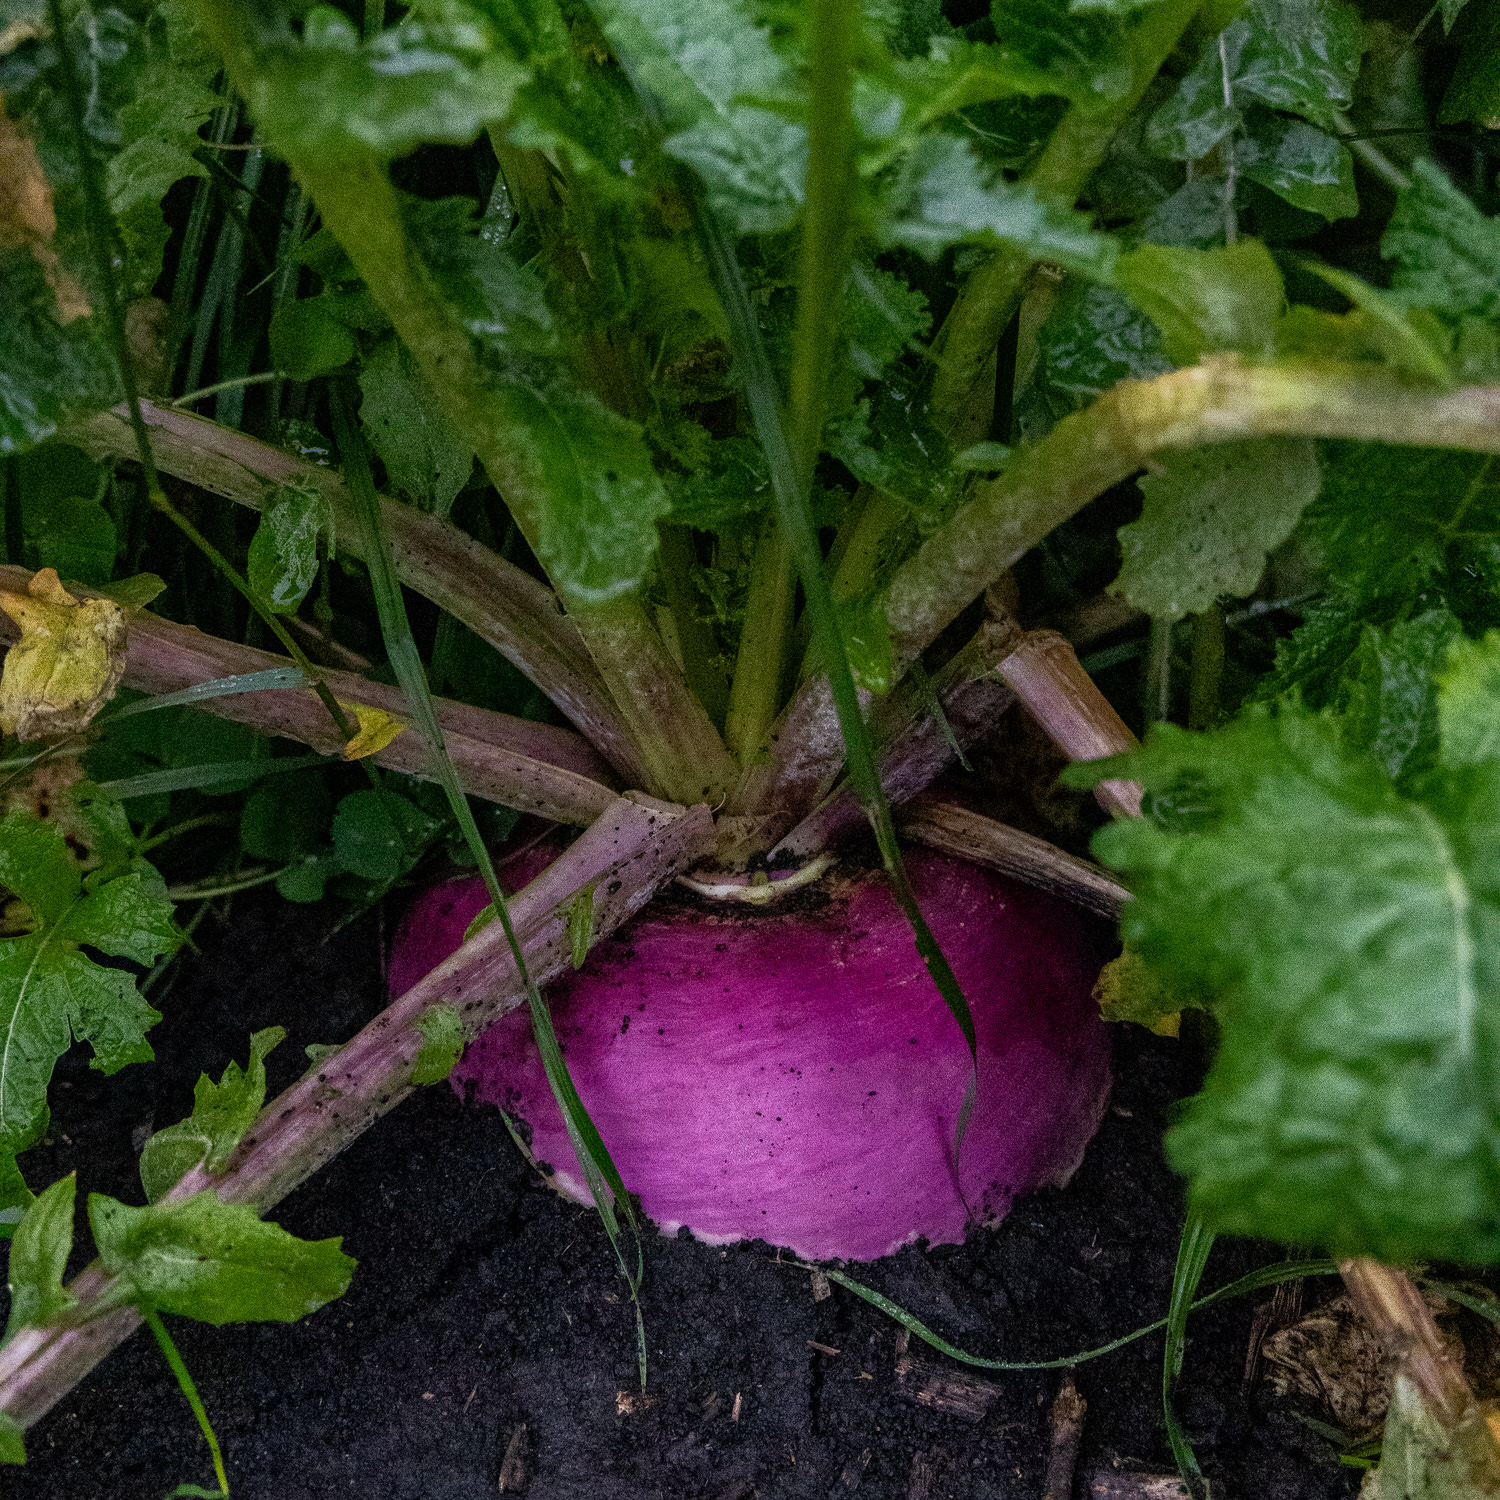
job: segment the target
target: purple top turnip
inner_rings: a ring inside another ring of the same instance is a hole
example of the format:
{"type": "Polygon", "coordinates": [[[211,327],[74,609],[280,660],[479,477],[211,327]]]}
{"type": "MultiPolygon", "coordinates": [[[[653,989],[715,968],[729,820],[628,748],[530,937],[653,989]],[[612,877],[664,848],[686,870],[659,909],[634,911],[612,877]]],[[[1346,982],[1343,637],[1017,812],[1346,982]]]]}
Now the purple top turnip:
{"type": "MultiPolygon", "coordinates": [[[[883,873],[834,874],[788,909],[755,911],[668,897],[591,951],[582,970],[552,987],[549,998],[572,1078],[629,1188],[665,1233],[684,1227],[709,1244],[758,1237],[812,1259],[874,1259],[910,1242],[957,1243],[972,1224],[998,1221],[1017,1194],[1068,1178],[1098,1124],[1109,1085],[1108,1036],[1090,996],[1099,960],[1087,919],[1055,899],[956,858],[917,848],[907,855],[917,897],[973,1008],[979,1047],[977,1099],[955,1174],[952,1142],[970,1068],[962,1035],[925,971],[883,873]]],[[[469,1050],[451,1077],[455,1087],[502,1108],[529,1129],[532,1155],[562,1192],[586,1203],[586,1187],[546,1080],[524,1010],[502,1017],[469,1050]]],[[[419,897],[406,916],[391,955],[390,985],[398,994],[457,947],[466,926],[487,899],[480,881],[444,883],[419,897]]]]}

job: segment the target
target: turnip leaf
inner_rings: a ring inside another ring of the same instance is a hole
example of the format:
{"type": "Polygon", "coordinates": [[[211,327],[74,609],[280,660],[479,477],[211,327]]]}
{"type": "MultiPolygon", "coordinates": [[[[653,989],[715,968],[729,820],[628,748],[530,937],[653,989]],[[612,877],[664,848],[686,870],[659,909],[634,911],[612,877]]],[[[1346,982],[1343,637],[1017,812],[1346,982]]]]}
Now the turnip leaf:
{"type": "Polygon", "coordinates": [[[1400,194],[1381,242],[1382,255],[1394,262],[1392,290],[1407,303],[1454,317],[1473,314],[1492,319],[1500,312],[1500,220],[1487,216],[1431,161],[1418,161],[1413,167],[1410,186],[1400,194]]]}
{"type": "Polygon", "coordinates": [[[1157,471],[1139,481],[1146,503],[1140,520],[1120,529],[1123,567],[1111,590],[1157,618],[1173,620],[1202,611],[1220,597],[1243,597],[1254,591],[1270,551],[1288,538],[1306,506],[1316,497],[1321,482],[1315,445],[1306,439],[1253,439],[1167,455],[1157,471]]]}
{"type": "Polygon", "coordinates": [[[1483,997],[1500,954],[1500,896],[1490,858],[1500,821],[1500,759],[1471,759],[1476,702],[1500,712],[1491,677],[1500,636],[1458,658],[1438,701],[1456,727],[1443,747],[1444,765],[1404,795],[1369,757],[1346,744],[1338,722],[1289,706],[1276,717],[1257,712],[1214,734],[1192,736],[1162,726],[1142,752],[1088,774],[1134,774],[1146,785],[1155,816],[1104,829],[1096,844],[1136,892],[1121,921],[1126,940],[1173,985],[1202,992],[1222,1026],[1222,1044],[1206,1084],[1168,1140],[1172,1160],[1191,1179],[1191,1200],[1215,1229],[1325,1246],[1334,1253],[1483,1262],[1500,1254],[1500,1100],[1496,1088],[1500,1028],[1483,997]]]}
{"type": "Polygon", "coordinates": [[[1245,134],[1231,147],[1240,175],[1265,186],[1296,207],[1319,214],[1329,220],[1356,216],[1359,210],[1352,155],[1343,142],[1309,124],[1285,119],[1264,110],[1251,115],[1245,134]]]}
{"type": "Polygon", "coordinates": [[[95,1067],[107,1073],[154,1056],[144,1034],[161,1017],[140,996],[130,972],[98,965],[78,949],[84,943],[111,955],[147,964],[177,944],[171,905],[154,870],[142,860],[124,869],[107,867],[84,880],[57,829],[16,808],[0,824],[0,880],[30,911],[35,930],[0,944],[0,1150],[11,1156],[35,1141],[47,1122],[46,1088],[55,1062],[75,1038],[92,1043],[95,1067]]]}
{"type": "Polygon", "coordinates": [[[274,1026],[251,1035],[249,1065],[244,1069],[231,1060],[217,1085],[204,1073],[194,1087],[194,1109],[189,1117],[161,1129],[148,1138],[141,1151],[139,1167],[148,1201],[156,1202],[191,1169],[203,1164],[210,1172],[220,1170],[254,1120],[264,1102],[266,1087],[264,1059],[286,1036],[284,1028],[274,1026]]]}
{"type": "Polygon", "coordinates": [[[99,1193],[89,1195],[88,1213],[96,1245],[105,1267],[123,1282],[122,1296],[153,1308],[212,1324],[260,1321],[296,1321],[346,1292],[356,1262],[341,1252],[340,1238],[306,1242],[259,1218],[250,1205],[224,1203],[209,1189],[180,1201],[133,1207],[99,1193]]]}
{"type": "Polygon", "coordinates": [[[7,1339],[23,1327],[39,1325],[74,1305],[75,1299],[64,1289],[63,1278],[73,1239],[76,1174],[70,1174],[51,1185],[32,1202],[12,1237],[7,1273],[11,1302],[5,1335],[7,1339]]]}

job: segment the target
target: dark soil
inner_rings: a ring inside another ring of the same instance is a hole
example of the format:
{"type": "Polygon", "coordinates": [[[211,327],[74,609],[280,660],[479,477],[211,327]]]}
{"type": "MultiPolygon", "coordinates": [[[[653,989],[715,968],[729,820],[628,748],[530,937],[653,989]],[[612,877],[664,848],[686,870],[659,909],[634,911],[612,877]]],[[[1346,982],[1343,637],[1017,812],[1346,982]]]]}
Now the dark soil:
{"type": "MultiPolygon", "coordinates": [[[[445,1084],[419,1092],[279,1208],[277,1219],[303,1237],[340,1235],[360,1265],[349,1295],[300,1324],[213,1329],[174,1321],[174,1331],[222,1439],[235,1500],[472,1500],[519,1492],[535,1500],[783,1500],[859,1493],[861,1500],[993,1500],[1041,1496],[1057,1371],[997,1374],[955,1390],[940,1381],[961,1368],[915,1342],[900,1375],[897,1326],[843,1290],[817,1302],[808,1277],[762,1243],[727,1249],[650,1238],[643,1300],[650,1359],[650,1398],[626,1412],[635,1384],[635,1326],[597,1220],[537,1184],[493,1111],[466,1107],[445,1084]]],[[[1044,1359],[1100,1344],[1164,1312],[1180,1221],[1180,1191],[1159,1149],[1165,1113],[1194,1082],[1183,1045],[1121,1028],[1115,1101],[1071,1186],[1021,1202],[1000,1229],[925,1254],[913,1249],[856,1272],[966,1349],[1014,1359],[1044,1359]]],[[[82,1187],[140,1201],[133,1141],[188,1111],[194,1077],[244,1055],[249,1032],[279,1022],[291,1035],[270,1061],[274,1089],[298,1072],[306,1043],[343,1039],[382,1006],[378,923],[373,914],[327,937],[322,911],[241,897],[229,928],[200,927],[202,956],[186,956],[156,1001],[167,1017],[154,1034],[159,1060],[103,1080],[76,1051],[58,1071],[50,1138],[23,1161],[36,1185],[77,1167],[82,1187]]],[[[154,1343],[138,1334],[29,1433],[30,1463],[0,1480],[6,1500],[154,1500],[180,1482],[212,1483],[206,1447],[154,1343]]],[[[1352,1495],[1358,1478],[1322,1439],[1242,1379],[1254,1298],[1194,1318],[1180,1405],[1201,1460],[1225,1500],[1331,1500],[1352,1495]]],[[[1077,1368],[1077,1385],[1088,1401],[1077,1493],[1087,1497],[1095,1472],[1171,1471],[1160,1420],[1160,1335],[1077,1368]]],[[[1219,1286],[1279,1252],[1238,1241],[1215,1250],[1204,1286],[1219,1286]]]]}

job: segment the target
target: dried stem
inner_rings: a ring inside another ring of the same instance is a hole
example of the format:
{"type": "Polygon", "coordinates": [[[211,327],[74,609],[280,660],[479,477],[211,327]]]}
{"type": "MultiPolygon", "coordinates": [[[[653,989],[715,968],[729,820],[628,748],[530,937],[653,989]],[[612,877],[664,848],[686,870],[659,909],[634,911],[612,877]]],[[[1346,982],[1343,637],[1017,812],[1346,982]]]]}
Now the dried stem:
{"type": "Polygon", "coordinates": [[[947,801],[935,794],[923,794],[906,806],[897,822],[905,837],[952,854],[1068,900],[1106,918],[1117,918],[1130,893],[1103,870],[1038,838],[947,801]]]}
{"type": "MultiPolygon", "coordinates": [[[[387,500],[382,503],[382,521],[391,540],[401,581],[440,606],[497,649],[530,678],[599,749],[629,785],[642,781],[643,771],[622,722],[576,628],[550,589],[451,525],[414,508],[387,500]]],[[[279,485],[294,483],[314,486],[329,500],[339,546],[358,556],[359,534],[348,489],[338,471],[311,463],[234,430],[181,411],[142,402],[142,413],[159,470],[254,509],[263,508],[279,485]]],[[[63,436],[98,459],[134,459],[135,439],[120,407],[73,426],[63,436]]]]}
{"type": "MultiPolygon", "coordinates": [[[[372,1021],[348,1043],[266,1107],[221,1173],[194,1169],[165,1198],[172,1202],[212,1187],[225,1202],[247,1202],[263,1213],[305,1180],[411,1092],[410,1076],[423,1040],[416,1022],[439,1002],[457,1005],[470,1038],[525,998],[501,925],[493,922],[372,1021]]],[[[529,968],[539,984],[548,982],[572,966],[567,917],[575,894],[586,888],[593,891],[595,933],[602,937],[623,923],[707,845],[713,831],[707,807],[684,809],[642,799],[618,799],[554,864],[513,899],[510,908],[529,968]]],[[[140,1324],[139,1314],[128,1308],[73,1327],[27,1328],[0,1350],[0,1408],[25,1426],[36,1421],[140,1324]]],[[[69,1287],[85,1315],[109,1292],[113,1278],[95,1261],[69,1287]]]]}
{"type": "MultiPolygon", "coordinates": [[[[572,731],[440,699],[436,704],[449,749],[467,792],[559,822],[582,825],[592,822],[613,800],[610,769],[584,739],[572,731]]],[[[287,658],[230,642],[139,612],[128,622],[125,684],[156,696],[213,680],[291,666],[287,658]]],[[[199,705],[204,711],[245,724],[265,734],[289,737],[325,754],[338,754],[344,745],[319,701],[306,689],[264,691],[210,699],[199,705]]],[[[403,717],[410,712],[401,690],[343,672],[324,670],[319,675],[338,701],[348,706],[369,705],[403,717]]],[[[430,753],[418,734],[402,733],[374,757],[377,764],[430,780],[430,753]]],[[[24,593],[30,570],[0,566],[0,589],[24,593]]],[[[0,619],[0,642],[15,639],[15,627],[7,618],[0,619]]]]}

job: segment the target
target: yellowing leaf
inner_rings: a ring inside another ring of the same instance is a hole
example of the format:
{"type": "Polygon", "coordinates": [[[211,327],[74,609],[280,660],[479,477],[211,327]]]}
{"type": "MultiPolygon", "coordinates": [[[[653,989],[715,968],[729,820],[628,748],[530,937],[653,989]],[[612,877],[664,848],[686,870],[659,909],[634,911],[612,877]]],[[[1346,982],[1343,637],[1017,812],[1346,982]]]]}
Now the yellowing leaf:
{"type": "Polygon", "coordinates": [[[408,727],[407,722],[382,709],[367,705],[340,702],[339,706],[357,721],[358,731],[345,746],[342,757],[347,761],[354,761],[377,753],[388,745],[408,727]]]}
{"type": "Polygon", "coordinates": [[[46,568],[35,573],[24,595],[0,591],[0,606],[20,627],[22,639],[7,652],[0,682],[0,730],[26,741],[72,733],[87,726],[113,694],[125,670],[126,636],[123,612],[111,599],[77,600],[62,587],[56,569],[46,568]]]}
{"type": "Polygon", "coordinates": [[[82,286],[61,264],[51,244],[57,228],[51,186],[44,173],[34,141],[21,125],[9,117],[0,102],[0,248],[28,248],[44,270],[55,295],[59,321],[66,323],[92,312],[82,286]]]}

